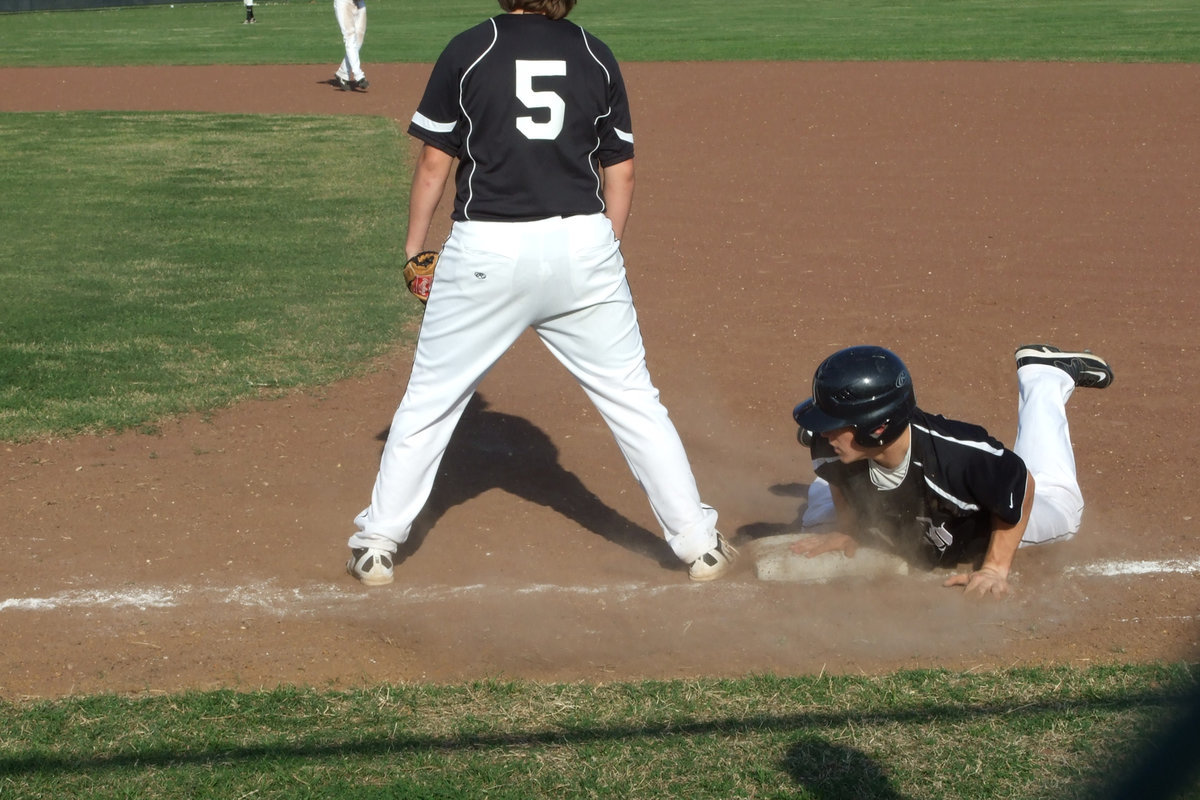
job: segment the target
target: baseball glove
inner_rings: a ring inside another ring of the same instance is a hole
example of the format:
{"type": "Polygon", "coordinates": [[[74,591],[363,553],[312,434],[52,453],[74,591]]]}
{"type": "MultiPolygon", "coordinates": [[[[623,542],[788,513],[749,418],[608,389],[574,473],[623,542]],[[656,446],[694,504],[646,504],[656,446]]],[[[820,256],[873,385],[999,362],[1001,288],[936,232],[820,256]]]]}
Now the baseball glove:
{"type": "Polygon", "coordinates": [[[403,274],[408,289],[423,305],[427,302],[439,256],[439,252],[429,251],[423,251],[408,259],[403,269],[403,274]]]}

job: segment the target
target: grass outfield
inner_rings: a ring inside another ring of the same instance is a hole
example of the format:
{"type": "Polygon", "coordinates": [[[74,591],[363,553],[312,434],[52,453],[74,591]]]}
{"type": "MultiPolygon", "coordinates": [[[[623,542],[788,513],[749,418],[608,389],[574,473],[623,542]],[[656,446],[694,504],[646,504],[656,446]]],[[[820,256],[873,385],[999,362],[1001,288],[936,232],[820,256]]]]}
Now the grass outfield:
{"type": "MultiPolygon", "coordinates": [[[[601,685],[486,682],[457,686],[381,686],[344,693],[291,688],[245,693],[224,691],[141,698],[105,696],[0,704],[0,797],[277,798],[577,798],[936,798],[1012,800],[1094,798],[1141,755],[1140,741],[1157,733],[1195,684],[1196,671],[1180,666],[1006,671],[981,675],[914,670],[883,677],[828,676],[624,683],[601,685]]],[[[1154,782],[1195,774],[1196,760],[1185,752],[1147,782],[1139,782],[1136,797],[1156,797],[1154,782]]]]}
{"type": "Polygon", "coordinates": [[[249,396],[326,384],[355,373],[401,340],[421,309],[405,290],[400,273],[410,168],[406,134],[384,118],[115,113],[0,114],[0,196],[22,199],[0,207],[0,440],[25,440],[47,435],[144,427],[170,414],[218,407],[249,396]]]}
{"type": "MultiPolygon", "coordinates": [[[[842,0],[582,0],[571,18],[606,40],[622,61],[727,60],[1031,60],[1200,62],[1200,3],[1192,0],[929,0],[905,4],[876,0],[849,3],[842,0]]],[[[269,2],[256,6],[257,25],[245,26],[242,6],[233,2],[146,6],[79,12],[32,12],[4,16],[0,29],[0,66],[336,63],[342,45],[329,2],[269,2]]],[[[492,0],[380,0],[369,5],[368,33],[363,53],[365,62],[432,62],[453,33],[500,11],[492,0]]]]}

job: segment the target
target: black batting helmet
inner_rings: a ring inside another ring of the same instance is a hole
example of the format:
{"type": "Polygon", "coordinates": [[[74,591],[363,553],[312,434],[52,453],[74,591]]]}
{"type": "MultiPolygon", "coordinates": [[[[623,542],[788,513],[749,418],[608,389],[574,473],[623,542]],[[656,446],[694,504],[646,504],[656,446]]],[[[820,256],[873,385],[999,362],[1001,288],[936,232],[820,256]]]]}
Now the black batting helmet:
{"type": "Polygon", "coordinates": [[[796,406],[793,412],[794,421],[803,429],[819,434],[845,427],[854,428],[854,440],[860,445],[868,447],[888,445],[902,434],[916,406],[910,373],[900,358],[890,351],[879,346],[855,346],[838,351],[824,360],[814,374],[811,398],[796,406]]]}

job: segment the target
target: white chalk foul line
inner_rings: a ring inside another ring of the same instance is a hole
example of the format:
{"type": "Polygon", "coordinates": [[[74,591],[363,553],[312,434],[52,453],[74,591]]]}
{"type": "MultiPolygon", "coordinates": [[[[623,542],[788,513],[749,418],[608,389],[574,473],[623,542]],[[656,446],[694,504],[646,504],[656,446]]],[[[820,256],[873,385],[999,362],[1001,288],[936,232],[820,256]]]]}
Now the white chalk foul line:
{"type": "Polygon", "coordinates": [[[1173,559],[1154,561],[1112,561],[1069,567],[1065,573],[1075,575],[1112,577],[1126,575],[1140,575],[1173,573],[1180,574],[1200,574],[1200,558],[1191,560],[1173,559]]]}
{"type": "Polygon", "coordinates": [[[133,588],[126,590],[74,590],[62,592],[46,597],[14,598],[0,601],[0,610],[47,611],[63,608],[107,608],[135,607],[139,609],[172,608],[194,602],[220,602],[232,605],[279,611],[325,602],[360,599],[331,585],[312,585],[302,588],[279,588],[268,582],[249,586],[197,588],[187,585],[169,587],[157,586],[133,588]]]}
{"type": "MultiPolygon", "coordinates": [[[[130,588],[126,590],[69,590],[45,597],[11,598],[0,601],[0,611],[51,611],[62,608],[95,608],[112,609],[126,607],[142,609],[169,608],[198,603],[216,603],[281,613],[310,613],[317,609],[362,602],[368,597],[359,586],[348,584],[314,583],[300,587],[281,587],[271,581],[243,586],[231,587],[155,586],[130,588]]],[[[588,587],[539,584],[517,588],[476,584],[467,586],[411,587],[389,592],[389,601],[415,604],[441,601],[458,597],[486,595],[490,592],[525,595],[550,594],[583,596],[595,595],[626,599],[694,589],[690,584],[624,584],[588,587]]],[[[1068,567],[1065,574],[1088,577],[1108,577],[1157,574],[1183,574],[1200,575],[1200,558],[1153,561],[1111,561],[1068,567]]],[[[708,591],[720,591],[720,584],[708,591]]]]}
{"type": "MultiPolygon", "coordinates": [[[[13,598],[0,601],[0,611],[51,611],[63,608],[88,608],[111,609],[129,607],[141,609],[170,608],[199,603],[220,604],[259,609],[277,613],[309,613],[316,609],[363,602],[368,596],[361,587],[348,581],[344,584],[313,583],[303,587],[280,587],[271,581],[234,587],[153,586],[110,591],[104,590],[69,590],[45,597],[13,598]]],[[[550,594],[587,596],[596,595],[624,599],[634,596],[649,596],[672,590],[686,590],[694,588],[687,584],[679,585],[621,584],[593,587],[540,584],[516,588],[475,584],[465,586],[407,587],[388,592],[388,601],[412,604],[433,603],[460,597],[485,595],[489,593],[527,595],[550,594]]]]}
{"type": "Polygon", "coordinates": [[[96,607],[115,608],[132,606],[140,609],[173,607],[177,604],[175,591],[169,591],[157,586],[135,590],[123,591],[84,590],[63,592],[49,597],[37,598],[14,598],[0,601],[0,611],[18,610],[45,611],[68,607],[96,607]]]}

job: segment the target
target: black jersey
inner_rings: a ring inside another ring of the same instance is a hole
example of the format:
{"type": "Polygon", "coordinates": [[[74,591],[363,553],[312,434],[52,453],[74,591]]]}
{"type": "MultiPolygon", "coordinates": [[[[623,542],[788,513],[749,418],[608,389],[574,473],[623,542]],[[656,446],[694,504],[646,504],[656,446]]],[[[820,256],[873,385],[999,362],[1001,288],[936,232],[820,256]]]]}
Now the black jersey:
{"type": "Polygon", "coordinates": [[[633,138],[628,100],[618,64],[607,46],[573,23],[536,14],[501,14],[453,38],[437,61],[408,133],[459,159],[453,220],[519,221],[604,212],[599,169],[633,158],[633,138]]]}
{"type": "Polygon", "coordinates": [[[1022,459],[977,425],[948,419],[918,410],[914,412],[910,425],[911,453],[908,471],[900,485],[886,491],[873,484],[866,459],[843,465],[825,437],[815,436],[811,448],[816,473],[840,490],[858,518],[860,533],[880,537],[907,556],[922,556],[932,563],[957,557],[989,540],[993,515],[1012,525],[1020,521],[1025,498],[1027,469],[1022,459]]]}

